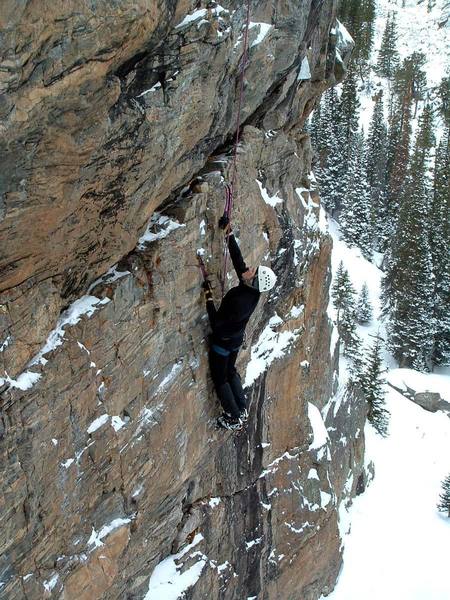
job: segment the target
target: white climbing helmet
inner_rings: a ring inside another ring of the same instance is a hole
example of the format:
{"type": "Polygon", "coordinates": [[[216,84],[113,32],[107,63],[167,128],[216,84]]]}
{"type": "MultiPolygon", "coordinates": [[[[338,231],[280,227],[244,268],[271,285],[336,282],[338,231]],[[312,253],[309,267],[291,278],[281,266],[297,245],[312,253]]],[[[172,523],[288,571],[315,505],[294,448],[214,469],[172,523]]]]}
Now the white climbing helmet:
{"type": "Polygon", "coordinates": [[[258,284],[258,288],[260,292],[265,292],[270,290],[274,287],[277,280],[275,273],[268,267],[264,266],[259,266],[257,272],[258,284]]]}

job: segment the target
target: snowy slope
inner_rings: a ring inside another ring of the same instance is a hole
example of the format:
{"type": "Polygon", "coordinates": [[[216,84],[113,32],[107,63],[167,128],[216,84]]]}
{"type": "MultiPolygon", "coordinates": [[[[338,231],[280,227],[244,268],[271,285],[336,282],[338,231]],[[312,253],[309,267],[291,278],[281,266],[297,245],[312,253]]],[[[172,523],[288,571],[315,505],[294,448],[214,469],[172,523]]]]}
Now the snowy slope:
{"type": "MultiPolygon", "coordinates": [[[[355,499],[349,510],[343,503],[340,509],[340,528],[344,538],[344,565],[335,590],[327,599],[336,600],[450,600],[450,580],[447,575],[450,543],[450,520],[436,510],[442,481],[450,472],[450,419],[442,412],[430,414],[388,386],[386,390],[386,407],[391,415],[388,438],[381,438],[370,425],[366,425],[366,463],[374,463],[375,477],[364,494],[355,499]]],[[[371,63],[375,64],[389,11],[397,14],[399,55],[402,60],[415,51],[422,51],[427,56],[427,76],[429,89],[438,84],[444,76],[450,74],[450,19],[445,28],[440,26],[450,8],[449,0],[436,0],[431,11],[427,12],[428,0],[377,0],[375,45],[371,63]]],[[[369,325],[357,327],[365,348],[371,343],[378,332],[385,339],[385,327],[380,318],[380,288],[382,272],[376,265],[381,263],[382,255],[376,255],[373,263],[368,262],[357,248],[349,248],[340,238],[339,225],[331,220],[329,229],[333,239],[332,267],[334,279],[340,260],[344,263],[357,292],[367,282],[374,315],[369,325]]],[[[420,373],[410,369],[399,369],[390,354],[384,349],[383,358],[387,370],[386,379],[400,388],[407,386],[417,391],[438,391],[443,399],[450,401],[450,367],[431,374],[420,373]]],[[[389,82],[372,73],[360,92],[360,123],[367,134],[377,92],[382,88],[385,100],[389,95],[389,82]]],[[[343,392],[348,376],[346,358],[340,357],[339,393],[343,392]]],[[[329,315],[335,318],[335,310],[330,306],[329,315]]]]}
{"type": "MultiPolygon", "coordinates": [[[[378,333],[383,339],[385,335],[385,328],[380,319],[381,307],[379,297],[379,292],[381,284],[382,272],[378,267],[365,259],[359,248],[354,247],[350,248],[340,239],[339,226],[336,221],[330,219],[329,230],[333,240],[333,250],[331,259],[333,276],[332,285],[340,262],[343,262],[350,275],[355,291],[359,294],[363,284],[367,283],[369,290],[369,298],[373,311],[373,319],[368,325],[358,327],[358,333],[365,347],[373,344],[374,338],[378,333]]],[[[340,363],[340,381],[341,385],[345,384],[347,360],[341,356],[340,363]]],[[[395,368],[396,364],[387,352],[384,352],[384,361],[390,368],[395,368]]],[[[329,315],[335,321],[336,311],[330,302],[329,315]]],[[[378,256],[381,261],[381,255],[376,255],[378,256]]]]}
{"type": "Polygon", "coordinates": [[[397,47],[401,60],[416,51],[422,51],[427,56],[427,79],[430,86],[438,84],[449,68],[450,46],[450,18],[446,26],[439,27],[445,15],[450,10],[448,0],[436,0],[435,5],[429,13],[427,10],[428,0],[406,0],[404,9],[401,1],[391,0],[377,0],[377,16],[375,28],[375,40],[374,49],[377,56],[389,11],[396,14],[398,29],[398,40],[397,47]]]}
{"type": "MultiPolygon", "coordinates": [[[[356,499],[349,511],[342,505],[340,511],[341,531],[349,534],[345,536],[344,565],[336,589],[327,599],[332,600],[425,600],[450,600],[450,581],[447,575],[450,538],[450,520],[439,513],[436,508],[442,479],[450,472],[450,419],[443,412],[429,413],[388,387],[386,400],[391,416],[389,437],[384,439],[377,435],[370,425],[366,426],[366,460],[375,464],[375,477],[364,494],[356,499]]],[[[374,310],[374,319],[367,327],[359,327],[359,335],[366,341],[379,330],[383,336],[383,327],[379,320],[379,295],[381,272],[377,267],[365,260],[357,249],[347,247],[339,238],[339,227],[332,220],[330,230],[334,242],[332,264],[334,275],[341,259],[349,272],[352,282],[358,290],[365,280],[369,287],[370,297],[374,310]]],[[[394,360],[385,352],[385,363],[390,369],[386,378],[402,381],[417,391],[431,390],[440,392],[442,397],[448,399],[450,388],[450,369],[442,370],[439,375],[418,373],[409,369],[396,369],[394,360]]],[[[347,375],[341,371],[341,387],[347,375]]],[[[346,368],[345,359],[341,359],[341,370],[346,368]]]]}
{"type": "Polygon", "coordinates": [[[356,498],[348,516],[340,515],[351,522],[350,534],[345,537],[344,564],[336,589],[327,600],[380,600],[448,600],[450,596],[450,581],[448,577],[448,562],[450,538],[450,520],[436,510],[441,481],[450,471],[448,449],[450,445],[450,419],[443,413],[428,413],[393,390],[389,390],[387,398],[387,407],[391,413],[390,436],[383,440],[370,426],[366,427],[366,456],[375,463],[375,478],[363,495],[356,498]]]}
{"type": "MultiPolygon", "coordinates": [[[[427,0],[406,0],[404,9],[401,0],[378,0],[375,25],[374,43],[371,64],[375,66],[387,18],[389,13],[395,13],[397,18],[398,38],[397,49],[402,60],[416,51],[424,52],[427,59],[427,79],[429,88],[436,86],[444,76],[450,74],[450,18],[445,26],[440,26],[450,11],[450,5],[448,0],[436,0],[435,5],[431,11],[427,13],[427,0]]],[[[389,96],[388,81],[377,76],[372,72],[370,77],[371,83],[360,95],[361,108],[360,113],[360,123],[367,135],[370,120],[373,110],[374,102],[373,98],[376,91],[383,88],[385,99],[389,96]]]]}

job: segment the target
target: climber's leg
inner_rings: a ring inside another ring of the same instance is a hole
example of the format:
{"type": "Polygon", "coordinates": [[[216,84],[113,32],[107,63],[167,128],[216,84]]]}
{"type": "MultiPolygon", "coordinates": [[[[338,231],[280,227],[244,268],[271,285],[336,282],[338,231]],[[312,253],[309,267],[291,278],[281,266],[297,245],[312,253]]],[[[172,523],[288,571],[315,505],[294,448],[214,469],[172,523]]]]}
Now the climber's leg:
{"type": "Polygon", "coordinates": [[[228,363],[230,354],[226,350],[219,353],[213,346],[209,354],[209,359],[211,374],[217,395],[225,413],[236,419],[239,418],[240,410],[236,403],[234,395],[227,378],[228,372],[228,363]]]}
{"type": "Polygon", "coordinates": [[[239,409],[240,413],[242,413],[247,410],[247,398],[242,386],[241,378],[235,367],[235,364],[237,357],[239,349],[231,352],[229,358],[227,368],[228,373],[227,377],[232,390],[237,405],[239,409]]]}

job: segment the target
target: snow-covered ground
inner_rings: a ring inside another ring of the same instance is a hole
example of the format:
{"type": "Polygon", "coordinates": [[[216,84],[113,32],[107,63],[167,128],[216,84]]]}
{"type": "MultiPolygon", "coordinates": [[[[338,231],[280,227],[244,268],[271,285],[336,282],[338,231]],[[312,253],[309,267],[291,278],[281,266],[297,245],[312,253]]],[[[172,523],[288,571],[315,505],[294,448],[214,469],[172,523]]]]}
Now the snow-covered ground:
{"type": "MultiPolygon", "coordinates": [[[[450,519],[439,513],[436,507],[441,489],[441,482],[450,472],[450,418],[442,412],[430,413],[408,400],[392,388],[386,387],[386,407],[390,413],[389,436],[385,439],[376,434],[370,425],[366,426],[366,461],[374,463],[375,477],[364,494],[355,499],[349,510],[342,504],[340,510],[340,529],[344,536],[344,564],[335,591],[326,598],[333,600],[450,600],[450,581],[447,570],[450,545],[450,519]]],[[[371,63],[375,65],[388,13],[396,13],[398,29],[398,51],[402,60],[416,51],[422,51],[427,57],[426,71],[429,89],[437,85],[443,77],[450,74],[450,20],[445,27],[438,27],[450,10],[449,0],[436,0],[432,9],[427,11],[428,2],[415,0],[377,0],[377,15],[375,27],[375,45],[371,63]]],[[[375,255],[374,264],[367,261],[357,248],[348,248],[340,238],[338,225],[332,220],[329,225],[334,244],[332,258],[333,275],[342,259],[357,293],[365,281],[369,288],[369,296],[374,312],[372,323],[357,330],[366,348],[378,332],[385,339],[385,328],[380,318],[380,288],[382,273],[378,266],[382,257],[375,255]]],[[[387,370],[386,379],[400,388],[407,386],[417,391],[438,391],[443,399],[450,401],[450,367],[431,374],[419,373],[410,369],[399,369],[390,354],[385,349],[383,359],[387,370]]],[[[367,135],[377,90],[383,89],[385,100],[389,97],[389,82],[372,73],[368,84],[360,94],[360,123],[367,135]]],[[[348,378],[346,358],[340,358],[340,394],[348,378]]],[[[329,316],[335,317],[335,310],[330,305],[329,316]]]]}
{"type": "Polygon", "coordinates": [[[366,457],[375,463],[375,477],[364,494],[355,499],[347,516],[345,508],[341,508],[341,520],[349,522],[350,532],[345,538],[344,565],[336,588],[327,600],[380,600],[448,600],[450,596],[450,580],[448,576],[448,564],[450,541],[450,520],[436,510],[441,481],[450,471],[450,420],[443,412],[429,413],[391,389],[387,395],[387,407],[391,413],[389,438],[384,439],[377,435],[370,426],[366,427],[366,457]]]}
{"type": "MultiPolygon", "coordinates": [[[[330,220],[329,227],[329,231],[333,239],[333,250],[331,259],[333,276],[333,282],[340,262],[342,261],[349,274],[353,285],[357,294],[359,294],[364,283],[367,284],[369,292],[369,300],[373,309],[373,319],[368,325],[358,327],[358,333],[365,347],[373,344],[374,338],[378,334],[384,338],[385,333],[384,326],[380,319],[381,307],[379,297],[379,292],[381,284],[382,272],[378,267],[365,259],[359,249],[354,247],[350,248],[340,239],[339,226],[334,220],[330,220]]],[[[346,362],[345,358],[341,358],[341,384],[345,383],[345,376],[346,362]]],[[[396,365],[385,351],[384,355],[384,359],[392,368],[396,365]]],[[[336,312],[330,301],[329,315],[333,320],[336,316],[336,312]]],[[[375,262],[377,262],[377,256],[375,256],[375,262]]]]}
{"type": "MultiPolygon", "coordinates": [[[[340,526],[344,536],[344,565],[335,590],[328,600],[434,600],[450,600],[450,580],[447,572],[450,543],[450,519],[439,513],[436,508],[442,480],[450,473],[450,418],[442,412],[431,414],[388,387],[386,399],[387,407],[391,414],[388,438],[380,438],[370,425],[366,426],[366,462],[374,461],[375,477],[364,494],[355,499],[349,511],[342,505],[340,511],[340,526]]],[[[331,220],[330,231],[334,241],[332,264],[334,273],[342,259],[356,288],[367,282],[375,317],[370,325],[359,328],[359,334],[366,341],[379,330],[383,336],[384,331],[379,319],[379,290],[381,273],[377,267],[365,260],[357,249],[347,247],[339,238],[338,225],[331,220]]],[[[385,352],[385,363],[390,370],[386,377],[401,387],[401,381],[417,391],[439,391],[443,399],[450,400],[450,369],[441,369],[438,375],[418,373],[409,369],[396,369],[394,360],[385,352]]],[[[341,369],[345,369],[345,359],[341,359],[341,369]]]]}
{"type": "Polygon", "coordinates": [[[379,49],[387,18],[389,13],[396,15],[398,30],[397,47],[401,60],[415,52],[422,52],[426,55],[427,63],[427,79],[430,86],[436,86],[449,68],[450,44],[450,20],[446,26],[439,26],[444,20],[444,15],[450,13],[450,6],[447,0],[434,0],[434,5],[428,13],[427,7],[430,3],[426,0],[377,0],[377,17],[375,29],[374,48],[377,55],[379,49]]]}
{"type": "MultiPolygon", "coordinates": [[[[450,5],[448,0],[436,0],[432,9],[427,11],[428,0],[405,0],[403,8],[403,0],[377,0],[374,42],[371,64],[376,65],[379,49],[389,13],[395,14],[398,32],[397,48],[401,60],[415,52],[423,52],[426,57],[426,72],[429,89],[438,85],[443,77],[450,74],[450,18],[445,27],[440,24],[445,20],[444,15],[450,13],[450,5]]],[[[384,90],[385,102],[389,95],[389,86],[388,81],[377,76],[372,72],[370,76],[371,83],[359,97],[361,103],[360,116],[360,123],[367,135],[374,105],[375,92],[380,89],[384,90]]]]}

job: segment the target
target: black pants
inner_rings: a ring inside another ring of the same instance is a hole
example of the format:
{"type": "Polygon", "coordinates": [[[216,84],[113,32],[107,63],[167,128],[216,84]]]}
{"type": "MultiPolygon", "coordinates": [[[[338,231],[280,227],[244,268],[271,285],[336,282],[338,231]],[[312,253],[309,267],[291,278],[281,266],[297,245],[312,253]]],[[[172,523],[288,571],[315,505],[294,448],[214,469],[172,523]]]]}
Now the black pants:
{"type": "Polygon", "coordinates": [[[239,349],[232,351],[227,354],[218,352],[212,347],[209,354],[209,360],[212,379],[220,402],[224,411],[233,417],[238,418],[241,412],[247,408],[247,401],[245,393],[242,387],[240,376],[236,370],[235,365],[239,349]]]}

